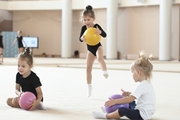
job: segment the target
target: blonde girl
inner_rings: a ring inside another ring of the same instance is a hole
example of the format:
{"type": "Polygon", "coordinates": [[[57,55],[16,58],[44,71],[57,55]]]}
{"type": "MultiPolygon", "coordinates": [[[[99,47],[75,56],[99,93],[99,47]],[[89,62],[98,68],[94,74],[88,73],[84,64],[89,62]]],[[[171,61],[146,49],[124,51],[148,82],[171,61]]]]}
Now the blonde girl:
{"type": "Polygon", "coordinates": [[[150,60],[150,58],[145,56],[145,55],[142,51],[140,54],[140,58],[133,62],[131,65],[130,69],[132,73],[132,77],[134,80],[134,81],[138,83],[133,92],[127,92],[123,90],[122,91],[122,95],[125,96],[124,98],[120,99],[113,99],[109,98],[109,100],[105,102],[105,104],[104,105],[109,107],[116,104],[120,104],[131,103],[130,108],[120,108],[115,111],[110,113],[106,113],[92,112],[93,117],[97,119],[106,119],[104,118],[111,119],[119,119],[124,116],[128,117],[131,120],[148,120],[152,118],[152,116],[155,112],[155,93],[152,85],[150,82],[152,75],[153,66],[149,60],[150,60]],[[135,101],[136,99],[136,103],[135,101]]]}
{"type": "Polygon", "coordinates": [[[17,40],[18,42],[18,52],[20,53],[24,51],[23,40],[22,31],[17,31],[18,36],[16,38],[13,42],[12,45],[14,45],[17,40]]]}

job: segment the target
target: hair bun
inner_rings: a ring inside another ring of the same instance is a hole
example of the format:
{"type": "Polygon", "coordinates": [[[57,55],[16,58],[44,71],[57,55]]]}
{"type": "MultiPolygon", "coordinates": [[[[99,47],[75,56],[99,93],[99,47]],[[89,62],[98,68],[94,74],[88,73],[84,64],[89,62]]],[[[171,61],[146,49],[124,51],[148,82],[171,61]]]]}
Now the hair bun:
{"type": "Polygon", "coordinates": [[[92,10],[93,9],[91,5],[87,5],[86,8],[88,10],[92,10]]]}
{"type": "Polygon", "coordinates": [[[26,49],[25,47],[25,52],[23,53],[27,54],[31,54],[31,50],[28,46],[26,49]]]}

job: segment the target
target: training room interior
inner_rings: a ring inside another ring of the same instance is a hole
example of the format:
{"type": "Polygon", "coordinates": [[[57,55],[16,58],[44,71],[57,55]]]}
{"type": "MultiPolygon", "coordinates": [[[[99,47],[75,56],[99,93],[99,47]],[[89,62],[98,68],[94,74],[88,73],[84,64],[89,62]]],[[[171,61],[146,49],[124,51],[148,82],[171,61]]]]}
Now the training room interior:
{"type": "MultiPolygon", "coordinates": [[[[144,51],[148,54],[152,54],[153,73],[153,77],[151,81],[155,90],[156,96],[156,111],[151,120],[180,120],[180,114],[179,80],[180,76],[180,34],[180,0],[26,0],[0,0],[0,26],[5,44],[3,52],[4,56],[4,61],[0,65],[0,74],[1,78],[0,83],[0,120],[20,120],[24,119],[29,120],[50,120],[48,119],[57,120],[93,120],[92,111],[101,111],[100,107],[104,105],[109,96],[116,93],[121,94],[121,89],[132,91],[135,85],[130,68],[131,63],[139,57],[139,52],[144,51]],[[34,60],[34,65],[32,69],[39,76],[42,83],[42,87],[44,98],[44,104],[48,110],[41,110],[27,111],[22,109],[9,107],[6,103],[7,98],[16,96],[15,91],[15,82],[17,70],[17,57],[18,53],[17,44],[11,47],[11,42],[14,40],[18,30],[21,30],[23,37],[38,37],[38,46],[32,49],[34,60]],[[86,59],[87,47],[85,43],[79,41],[80,32],[83,24],[81,18],[82,12],[87,5],[91,5],[95,13],[95,23],[99,23],[107,34],[107,37],[100,40],[103,47],[103,54],[109,75],[108,79],[103,78],[101,67],[97,60],[94,61],[92,73],[92,82],[93,88],[91,97],[86,96],[87,85],[86,84],[86,59]],[[70,12],[66,7],[71,8],[70,12]]],[[[126,117],[122,117],[123,120],[128,120],[126,117]]]]}

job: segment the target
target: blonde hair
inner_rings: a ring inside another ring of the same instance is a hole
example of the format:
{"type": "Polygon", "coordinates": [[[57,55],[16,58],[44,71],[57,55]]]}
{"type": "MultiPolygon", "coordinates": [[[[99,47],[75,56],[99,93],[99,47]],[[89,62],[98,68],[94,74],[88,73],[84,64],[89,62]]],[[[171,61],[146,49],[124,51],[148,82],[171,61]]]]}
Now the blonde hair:
{"type": "Polygon", "coordinates": [[[32,65],[33,67],[33,58],[31,49],[29,47],[25,48],[25,51],[20,53],[19,52],[18,59],[20,59],[27,62],[27,64],[31,66],[32,65]]]}
{"type": "Polygon", "coordinates": [[[149,80],[152,78],[152,74],[153,66],[150,61],[151,57],[152,59],[152,54],[148,56],[146,55],[144,51],[143,51],[139,53],[139,59],[138,59],[131,64],[131,69],[133,66],[136,70],[140,70],[143,71],[143,72],[147,78],[147,80],[151,81],[149,80]]]}

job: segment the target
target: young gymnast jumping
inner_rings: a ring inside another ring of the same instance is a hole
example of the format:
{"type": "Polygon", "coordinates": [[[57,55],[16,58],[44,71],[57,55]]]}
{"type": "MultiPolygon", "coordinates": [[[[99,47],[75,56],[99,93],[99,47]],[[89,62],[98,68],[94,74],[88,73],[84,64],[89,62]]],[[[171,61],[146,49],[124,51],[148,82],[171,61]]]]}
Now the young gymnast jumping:
{"type": "Polygon", "coordinates": [[[3,51],[4,45],[3,41],[2,30],[0,30],[0,57],[1,59],[0,64],[3,63],[3,51]]]}
{"type": "MultiPolygon", "coordinates": [[[[106,64],[103,57],[103,49],[101,44],[100,41],[97,45],[91,46],[87,44],[87,49],[86,64],[86,76],[88,88],[88,91],[87,96],[89,97],[91,96],[92,88],[91,82],[92,80],[92,67],[95,59],[96,57],[101,66],[103,74],[105,78],[108,78],[107,67],[106,69],[106,64]]],[[[102,36],[102,37],[106,37],[106,34],[99,24],[95,24],[93,23],[95,19],[95,14],[93,10],[92,6],[88,5],[84,11],[83,11],[82,15],[82,19],[84,24],[81,29],[80,36],[79,38],[80,42],[86,42],[85,38],[84,33],[88,28],[96,28],[96,33],[102,36]]]]}
{"type": "Polygon", "coordinates": [[[18,97],[12,98],[8,98],[7,101],[7,105],[11,106],[12,107],[20,108],[19,101],[19,99],[22,93],[27,91],[31,92],[35,95],[37,99],[35,101],[31,101],[33,102],[30,109],[31,111],[37,108],[38,109],[44,110],[47,109],[42,103],[43,101],[43,93],[41,89],[42,84],[39,78],[31,69],[33,66],[33,58],[31,54],[31,52],[29,48],[27,48],[26,47],[25,52],[21,52],[18,57],[18,73],[16,75],[16,79],[15,92],[17,96],[18,97]]]}
{"type": "MultiPolygon", "coordinates": [[[[18,52],[20,53],[24,51],[23,40],[22,31],[18,31],[17,33],[18,35],[14,41],[13,41],[12,45],[14,45],[17,40],[18,42],[18,52]]],[[[27,47],[27,46],[26,45],[26,47],[27,47]]]]}
{"type": "Polygon", "coordinates": [[[122,91],[122,95],[126,97],[119,99],[113,99],[109,98],[109,100],[105,102],[105,104],[104,105],[108,107],[118,104],[124,104],[128,103],[132,104],[130,106],[132,107],[127,108],[121,107],[123,108],[118,108],[116,111],[109,113],[92,112],[93,117],[97,119],[119,119],[124,116],[128,117],[131,120],[150,120],[155,112],[155,93],[152,84],[150,83],[150,79],[152,76],[152,74],[153,66],[149,60],[150,58],[145,56],[142,52],[140,55],[140,58],[135,61],[131,64],[131,70],[134,81],[138,83],[133,92],[127,92],[123,90],[122,91]],[[136,101],[136,102],[133,101],[137,100],[136,101]]]}

